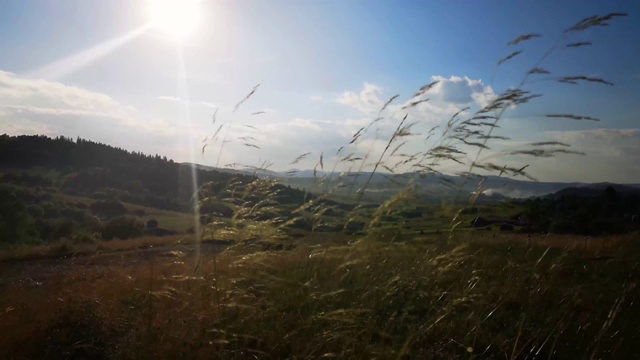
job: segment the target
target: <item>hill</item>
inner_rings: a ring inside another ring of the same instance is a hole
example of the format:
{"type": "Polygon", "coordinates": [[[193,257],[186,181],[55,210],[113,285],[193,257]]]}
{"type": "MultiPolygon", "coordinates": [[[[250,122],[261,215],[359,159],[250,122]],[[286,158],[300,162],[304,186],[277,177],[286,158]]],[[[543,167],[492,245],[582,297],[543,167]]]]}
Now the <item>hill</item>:
{"type": "MultiPolygon", "coordinates": [[[[218,194],[232,181],[247,184],[257,177],[241,173],[231,173],[207,168],[195,167],[190,164],[180,164],[159,155],[148,155],[82,139],[74,139],[62,137],[52,138],[44,136],[22,136],[14,137],[3,135],[0,139],[0,169],[3,183],[58,189],[68,194],[103,199],[109,197],[136,204],[174,211],[191,211],[193,207],[194,184],[192,177],[192,171],[197,179],[196,185],[208,184],[209,191],[218,194]]],[[[296,202],[301,204],[305,195],[301,192],[282,186],[278,188],[282,193],[279,199],[284,203],[296,202]]]]}
{"type": "Polygon", "coordinates": [[[230,218],[267,220],[286,216],[286,210],[300,205],[312,196],[276,182],[263,181],[254,176],[202,169],[178,163],[158,155],[152,156],[113,147],[79,138],[75,141],[66,137],[51,138],[44,136],[12,136],[2,135],[0,141],[0,244],[45,243],[65,239],[75,243],[118,238],[122,239],[144,235],[162,236],[195,231],[200,223],[205,224],[216,221],[226,223],[230,218]],[[262,209],[270,206],[279,210],[268,213],[262,209]]]}
{"type": "Polygon", "coordinates": [[[578,234],[583,235],[598,235],[626,233],[640,230],[640,189],[630,186],[611,184],[594,184],[593,186],[573,187],[566,188],[546,196],[527,200],[523,202],[527,209],[523,215],[529,223],[529,231],[578,234]]]}

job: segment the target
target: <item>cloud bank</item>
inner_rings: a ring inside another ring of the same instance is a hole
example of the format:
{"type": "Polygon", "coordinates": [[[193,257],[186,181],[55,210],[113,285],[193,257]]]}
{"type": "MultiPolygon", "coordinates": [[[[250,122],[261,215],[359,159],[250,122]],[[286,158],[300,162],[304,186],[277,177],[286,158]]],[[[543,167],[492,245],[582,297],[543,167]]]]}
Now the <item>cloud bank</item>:
{"type": "MultiPolygon", "coordinates": [[[[0,131],[11,135],[30,134],[42,134],[52,136],[62,135],[74,137],[78,136],[129,148],[151,150],[150,143],[144,139],[159,139],[164,140],[176,133],[176,129],[160,119],[145,118],[135,108],[121,104],[109,96],[101,93],[91,91],[57,82],[21,78],[9,72],[0,71],[0,131]]],[[[157,145],[154,149],[161,149],[157,145]]]]}

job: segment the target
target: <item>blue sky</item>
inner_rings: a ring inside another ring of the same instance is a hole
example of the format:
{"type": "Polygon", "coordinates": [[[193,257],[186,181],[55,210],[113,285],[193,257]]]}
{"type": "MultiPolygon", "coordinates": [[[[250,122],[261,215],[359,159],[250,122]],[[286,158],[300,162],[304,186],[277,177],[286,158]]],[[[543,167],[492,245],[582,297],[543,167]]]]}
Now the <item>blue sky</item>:
{"type": "MultiPolygon", "coordinates": [[[[0,0],[0,133],[78,136],[138,151],[163,154],[174,159],[221,166],[232,163],[254,166],[269,160],[274,170],[286,170],[299,154],[312,153],[294,167],[311,169],[323,153],[326,165],[337,162],[336,149],[349,142],[352,134],[375,118],[382,104],[395,93],[401,95],[374,129],[353,146],[353,152],[378,154],[403,113],[400,108],[422,85],[438,79],[440,83],[429,92],[431,100],[410,111],[408,119],[420,133],[444,121],[461,107],[477,108],[505,90],[518,85],[523,75],[566,29],[585,17],[616,12],[630,13],[627,17],[615,19],[609,27],[598,27],[576,34],[565,42],[592,41],[592,46],[571,49],[561,48],[540,65],[555,75],[584,75],[601,77],[614,83],[614,87],[592,84],[571,85],[533,79],[525,88],[545,95],[536,101],[507,111],[496,134],[511,138],[494,144],[483,156],[511,166],[530,164],[530,174],[541,180],[640,182],[640,23],[640,3],[633,1],[438,1],[347,0],[307,1],[228,0],[199,2],[199,24],[180,41],[149,24],[149,1],[0,0]],[[500,155],[533,142],[548,140],[567,142],[588,156],[562,155],[549,159],[527,158],[500,155]],[[601,118],[600,122],[559,120],[540,117],[549,113],[570,113],[601,118]],[[506,43],[525,32],[544,35],[510,48],[506,43]],[[210,143],[203,156],[201,150],[205,137],[214,133],[220,124],[225,124],[216,143],[210,143]],[[234,113],[232,108],[259,82],[258,91],[234,113]],[[524,53],[497,68],[497,61],[516,49],[524,53]],[[219,108],[217,124],[212,125],[211,117],[215,108],[219,108]]],[[[405,152],[418,152],[427,146],[423,136],[410,137],[405,152]]],[[[444,170],[457,171],[455,164],[442,164],[444,170]]]]}

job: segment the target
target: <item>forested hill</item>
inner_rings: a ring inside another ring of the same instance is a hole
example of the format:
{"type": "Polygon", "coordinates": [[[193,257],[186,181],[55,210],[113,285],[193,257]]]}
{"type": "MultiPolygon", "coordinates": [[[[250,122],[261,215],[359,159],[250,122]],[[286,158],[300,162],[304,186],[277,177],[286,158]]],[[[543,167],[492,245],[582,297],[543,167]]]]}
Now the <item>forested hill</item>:
{"type": "MultiPolygon", "coordinates": [[[[1,135],[0,140],[0,170],[3,174],[0,182],[26,186],[39,186],[45,188],[56,188],[65,192],[84,196],[97,197],[117,195],[121,200],[164,209],[179,210],[186,209],[193,193],[190,166],[179,164],[158,155],[152,156],[78,138],[75,140],[63,137],[51,138],[44,136],[14,136],[1,135]]],[[[246,183],[253,181],[255,177],[239,174],[233,174],[211,170],[196,169],[198,184],[211,183],[213,191],[221,191],[231,180],[246,183]]],[[[281,199],[285,202],[303,202],[304,193],[283,186],[281,199]]]]}

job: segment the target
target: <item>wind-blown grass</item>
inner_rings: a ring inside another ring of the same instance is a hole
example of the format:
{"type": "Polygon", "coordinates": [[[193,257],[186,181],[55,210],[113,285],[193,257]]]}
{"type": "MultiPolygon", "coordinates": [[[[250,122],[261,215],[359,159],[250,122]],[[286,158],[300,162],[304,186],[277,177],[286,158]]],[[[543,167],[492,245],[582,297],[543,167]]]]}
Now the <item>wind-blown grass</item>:
{"type": "MultiPolygon", "coordinates": [[[[294,204],[284,205],[278,201],[285,191],[281,180],[265,178],[229,182],[223,191],[214,194],[206,183],[199,188],[201,202],[222,202],[234,210],[230,221],[209,223],[204,230],[208,237],[239,242],[220,253],[199,253],[197,258],[175,252],[161,258],[150,256],[136,262],[112,261],[98,267],[90,263],[56,267],[47,275],[25,265],[25,273],[38,275],[23,283],[6,285],[0,282],[0,358],[149,358],[264,359],[305,358],[451,359],[456,358],[508,359],[631,358],[638,356],[636,324],[640,319],[637,307],[639,274],[637,235],[596,239],[556,236],[550,237],[458,231],[465,218],[463,208],[475,204],[483,189],[482,175],[529,177],[530,164],[507,165],[483,154],[508,139],[496,133],[510,108],[541,100],[541,96],[526,89],[531,77],[553,74],[542,66],[553,51],[590,46],[590,42],[575,42],[571,35],[595,26],[603,26],[623,14],[589,17],[568,28],[551,48],[540,55],[533,66],[526,69],[518,87],[504,90],[477,110],[465,108],[423,134],[416,132],[421,119],[412,119],[406,112],[426,101],[436,82],[426,84],[400,106],[397,94],[384,103],[371,122],[354,133],[349,142],[335,152],[336,162],[329,164],[324,152],[316,155],[305,150],[290,160],[291,166],[309,158],[317,158],[316,171],[332,170],[316,177],[318,192],[294,204]],[[441,178],[443,184],[459,191],[459,201],[443,205],[441,215],[449,231],[424,234],[384,218],[417,204],[415,179],[448,173],[457,165],[463,184],[441,178]],[[406,173],[402,183],[394,176],[398,191],[380,204],[370,205],[365,196],[375,174],[383,169],[389,174],[406,173]],[[394,124],[381,152],[361,151],[365,140],[378,139],[383,125],[394,124]],[[317,231],[327,226],[333,213],[343,231],[360,224],[351,234],[317,231]],[[465,182],[477,182],[477,190],[470,197],[462,191],[465,182]],[[413,141],[421,146],[417,153],[404,153],[413,141]],[[295,229],[300,223],[312,231],[295,229]]],[[[543,140],[501,153],[505,156],[549,157],[559,154],[578,154],[565,143],[543,140]]],[[[218,125],[217,111],[213,116],[213,134],[205,139],[202,151],[213,148],[224,150],[231,121],[218,125]]],[[[610,82],[596,77],[555,75],[545,81],[573,84],[584,82],[610,86],[610,82]]],[[[495,66],[527,58],[525,50],[511,49],[495,66]]],[[[560,120],[598,121],[586,115],[552,114],[543,117],[560,120]]],[[[543,35],[532,33],[516,37],[506,45],[510,47],[537,40],[543,35]]],[[[260,148],[252,137],[237,138],[247,147],[260,148]]],[[[233,108],[235,113],[257,90],[257,86],[233,108]]],[[[255,168],[256,173],[270,165],[266,161],[255,168]]]]}
{"type": "MultiPolygon", "coordinates": [[[[529,173],[532,168],[528,162],[516,166],[500,163],[500,159],[549,158],[560,154],[571,155],[587,155],[571,149],[571,144],[548,140],[535,141],[518,149],[499,150],[502,143],[511,139],[498,134],[500,123],[512,108],[526,106],[529,102],[540,101],[543,95],[527,89],[532,82],[541,81],[574,84],[585,82],[596,84],[614,85],[609,81],[593,76],[553,74],[550,78],[540,79],[540,75],[552,75],[552,70],[544,68],[545,62],[553,53],[564,49],[570,50],[592,44],[586,41],[576,42],[572,37],[590,28],[607,26],[616,19],[627,15],[620,12],[583,19],[565,30],[547,50],[536,56],[521,49],[512,51],[496,62],[496,70],[505,63],[516,61],[528,56],[534,59],[534,65],[525,69],[517,87],[506,89],[488,100],[487,104],[476,109],[462,108],[446,121],[429,129],[425,137],[416,130],[422,119],[409,116],[409,111],[422,103],[430,101],[429,93],[439,81],[426,84],[402,105],[393,105],[401,95],[391,96],[381,107],[372,121],[355,132],[347,144],[340,147],[335,154],[336,159],[329,173],[317,177],[316,196],[292,211],[293,216],[286,221],[271,221],[272,225],[286,227],[297,221],[307,221],[309,212],[313,212],[313,229],[322,224],[322,214],[331,208],[324,200],[335,199],[337,194],[352,194],[350,199],[344,195],[339,198],[354,204],[353,211],[345,217],[344,226],[356,219],[365,220],[370,228],[394,208],[416,203],[419,190],[415,185],[417,179],[445,174],[454,174],[462,177],[457,183],[447,178],[441,178],[442,184],[458,192],[454,204],[461,211],[466,205],[473,206],[483,191],[482,180],[485,175],[525,178],[535,180],[529,173]],[[380,204],[377,211],[362,210],[361,204],[366,207],[365,196],[374,176],[382,170],[391,175],[404,175],[404,178],[389,176],[389,186],[396,186],[398,191],[380,204]],[[360,150],[366,140],[379,140],[385,129],[382,125],[396,123],[383,148],[376,153],[371,145],[365,153],[360,150]],[[470,182],[477,183],[476,191],[469,197],[461,191],[470,182]],[[414,153],[402,152],[410,147],[422,149],[414,153]],[[495,151],[490,156],[483,156],[487,151],[495,151]]],[[[248,203],[238,208],[238,218],[259,208],[262,212],[276,211],[273,200],[277,195],[277,184],[283,179],[259,180],[255,182],[265,200],[264,204],[248,203]]],[[[538,115],[549,119],[582,121],[600,121],[596,118],[567,112],[538,115]]],[[[544,36],[535,32],[518,36],[506,44],[511,49],[527,42],[538,40],[544,36]]],[[[312,152],[305,152],[292,159],[291,165],[313,156],[312,152]]],[[[324,151],[314,167],[314,173],[325,168],[324,151]]],[[[235,113],[257,90],[257,85],[234,108],[235,113]]],[[[451,227],[452,233],[459,224],[459,213],[452,216],[451,227]]],[[[265,161],[256,168],[256,174],[270,166],[271,162],[265,161]]],[[[259,145],[240,137],[242,144],[260,149],[259,145]]],[[[230,121],[219,128],[211,138],[216,141],[221,128],[230,125],[230,121]]],[[[220,152],[228,140],[224,138],[220,143],[220,152]]]]}
{"type": "Polygon", "coordinates": [[[431,237],[396,243],[361,241],[350,245],[339,240],[328,246],[320,244],[329,239],[305,240],[291,251],[249,251],[241,246],[217,255],[204,255],[196,272],[183,258],[146,258],[134,263],[108,263],[101,266],[77,264],[72,270],[60,268],[54,277],[44,277],[39,285],[29,284],[15,285],[3,292],[0,301],[6,307],[0,318],[4,328],[13,328],[0,339],[2,358],[65,358],[82,356],[112,358],[203,358],[224,359],[263,358],[504,358],[631,358],[637,353],[635,324],[639,319],[633,305],[638,296],[637,244],[631,236],[599,240],[584,250],[581,242],[562,237],[552,238],[554,247],[539,245],[528,246],[525,239],[479,239],[452,246],[431,237]],[[53,296],[37,297],[36,293],[46,293],[53,296]]]}

